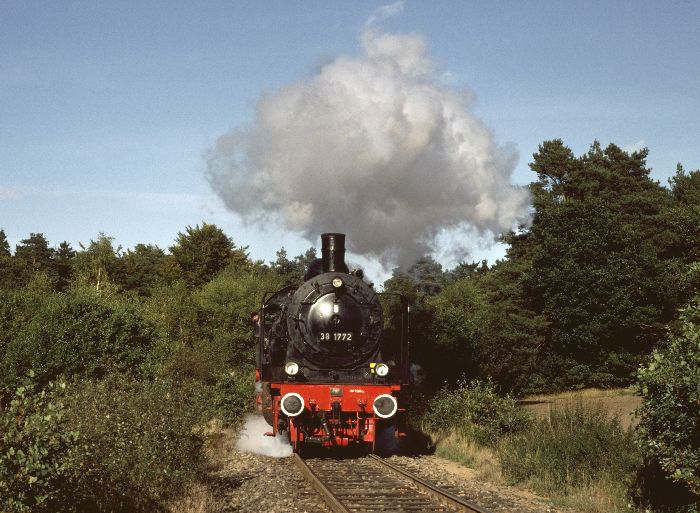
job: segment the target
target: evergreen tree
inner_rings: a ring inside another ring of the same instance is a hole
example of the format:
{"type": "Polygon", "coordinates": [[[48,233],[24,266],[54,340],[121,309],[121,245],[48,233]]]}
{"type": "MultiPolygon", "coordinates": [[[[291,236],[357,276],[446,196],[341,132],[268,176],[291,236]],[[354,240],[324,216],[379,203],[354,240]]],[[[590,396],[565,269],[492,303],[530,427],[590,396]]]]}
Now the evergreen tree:
{"type": "Polygon", "coordinates": [[[0,229],[0,288],[7,288],[12,287],[15,281],[15,274],[13,270],[13,261],[6,235],[3,229],[0,229]]]}
{"type": "Polygon", "coordinates": [[[56,288],[60,291],[65,290],[72,279],[74,260],[76,253],[67,241],[63,241],[59,246],[54,255],[54,265],[57,275],[57,279],[56,288]]]}
{"type": "Polygon", "coordinates": [[[270,266],[278,275],[282,276],[288,285],[300,285],[303,281],[303,277],[309,265],[316,260],[316,249],[313,247],[309,248],[306,252],[297,256],[291,261],[287,256],[287,252],[283,246],[276,254],[276,260],[270,262],[270,266]]]}
{"type": "Polygon", "coordinates": [[[5,234],[4,229],[0,229],[0,257],[10,257],[11,255],[9,243],[5,234]]]}
{"type": "Polygon", "coordinates": [[[666,247],[668,227],[665,214],[670,204],[667,191],[649,177],[645,150],[629,154],[612,144],[603,150],[596,141],[588,153],[577,159],[560,140],[543,142],[531,165],[539,180],[532,184],[535,212],[531,230],[511,238],[509,257],[528,262],[523,280],[524,288],[534,310],[544,316],[549,324],[548,349],[550,378],[558,380],[559,386],[600,386],[627,383],[643,355],[648,353],[660,337],[664,325],[673,315],[676,291],[669,284],[668,268],[662,258],[666,247]]]}
{"type": "Polygon", "coordinates": [[[56,272],[53,264],[54,250],[50,248],[47,240],[42,233],[31,233],[29,238],[20,241],[16,248],[14,258],[18,281],[22,284],[27,284],[34,275],[38,273],[42,273],[46,275],[52,283],[56,281],[56,272]]]}
{"type": "Polygon", "coordinates": [[[675,175],[669,181],[672,207],[667,214],[668,222],[672,228],[669,232],[671,238],[669,246],[669,258],[678,260],[678,264],[683,267],[694,262],[700,261],[700,217],[700,170],[688,172],[679,164],[675,175]]]}

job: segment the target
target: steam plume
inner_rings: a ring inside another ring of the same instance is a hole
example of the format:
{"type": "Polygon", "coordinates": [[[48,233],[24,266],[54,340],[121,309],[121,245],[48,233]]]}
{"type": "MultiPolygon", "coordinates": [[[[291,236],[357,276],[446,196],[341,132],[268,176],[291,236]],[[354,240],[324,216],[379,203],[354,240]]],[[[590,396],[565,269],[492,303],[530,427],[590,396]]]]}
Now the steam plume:
{"type": "Polygon", "coordinates": [[[425,41],[420,36],[384,34],[369,23],[360,37],[362,53],[359,57],[341,56],[321,67],[315,75],[260,99],[252,125],[224,134],[208,154],[207,178],[228,207],[248,222],[281,223],[290,230],[298,231],[315,243],[320,232],[335,231],[347,232],[349,251],[381,260],[383,264],[407,264],[435,249],[437,235],[475,233],[490,238],[527,219],[529,197],[525,189],[509,183],[517,157],[514,149],[497,145],[488,129],[469,111],[470,95],[453,91],[437,78],[433,63],[427,53],[425,41]]]}
{"type": "Polygon", "coordinates": [[[236,443],[236,448],[241,451],[254,453],[278,458],[291,456],[293,451],[291,446],[283,436],[271,437],[265,436],[265,432],[272,430],[261,415],[247,415],[238,436],[236,443]]]}

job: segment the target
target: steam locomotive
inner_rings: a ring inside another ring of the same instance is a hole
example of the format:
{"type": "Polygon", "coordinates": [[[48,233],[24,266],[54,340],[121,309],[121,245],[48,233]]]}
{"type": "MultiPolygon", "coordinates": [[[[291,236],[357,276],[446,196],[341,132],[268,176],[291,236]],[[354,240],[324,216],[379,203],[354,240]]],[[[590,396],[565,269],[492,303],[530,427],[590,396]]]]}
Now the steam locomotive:
{"type": "Polygon", "coordinates": [[[256,366],[257,406],[273,429],[267,436],[286,435],[295,451],[310,444],[332,447],[358,446],[373,452],[379,433],[389,432],[398,437],[404,436],[404,411],[400,403],[400,391],[409,383],[408,351],[409,306],[402,296],[384,298],[384,303],[391,305],[390,320],[385,320],[379,294],[365,281],[361,269],[350,272],[344,260],[346,235],[338,233],[321,234],[323,255],[307,268],[302,286],[284,288],[265,297],[256,316],[257,343],[256,366]]]}

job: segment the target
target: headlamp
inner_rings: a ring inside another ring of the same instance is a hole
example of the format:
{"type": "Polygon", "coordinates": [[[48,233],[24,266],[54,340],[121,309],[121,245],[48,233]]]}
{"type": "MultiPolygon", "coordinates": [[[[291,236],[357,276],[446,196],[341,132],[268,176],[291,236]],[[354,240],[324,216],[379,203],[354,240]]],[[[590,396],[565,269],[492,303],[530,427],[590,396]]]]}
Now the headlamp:
{"type": "Polygon", "coordinates": [[[397,412],[398,406],[396,399],[392,396],[388,394],[383,394],[376,397],[373,403],[373,410],[376,415],[381,418],[387,418],[391,417],[397,412]]]}
{"type": "Polygon", "coordinates": [[[297,374],[299,370],[299,366],[296,362],[290,361],[286,363],[284,367],[285,371],[288,375],[293,376],[297,374]]]}
{"type": "Polygon", "coordinates": [[[301,414],[304,409],[304,401],[301,395],[297,393],[289,393],[282,397],[280,404],[280,408],[284,414],[290,417],[293,417],[301,414]]]}

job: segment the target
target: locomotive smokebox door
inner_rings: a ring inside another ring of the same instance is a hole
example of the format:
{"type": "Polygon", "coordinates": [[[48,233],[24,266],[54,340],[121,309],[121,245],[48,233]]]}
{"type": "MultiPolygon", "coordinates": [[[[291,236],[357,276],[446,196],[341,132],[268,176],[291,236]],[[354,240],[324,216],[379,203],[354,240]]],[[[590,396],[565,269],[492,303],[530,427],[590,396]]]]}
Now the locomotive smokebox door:
{"type": "Polygon", "coordinates": [[[362,309],[353,299],[346,295],[338,295],[334,292],[321,297],[309,308],[308,319],[310,332],[319,342],[319,348],[320,352],[335,354],[354,350],[356,344],[361,342],[359,329],[362,324],[362,309]]]}
{"type": "Polygon", "coordinates": [[[290,303],[287,323],[295,354],[303,354],[305,359],[314,364],[324,368],[347,367],[363,362],[377,351],[382,329],[382,319],[381,306],[378,296],[370,286],[354,275],[336,272],[327,272],[313,278],[302,285],[295,293],[290,303]]]}

